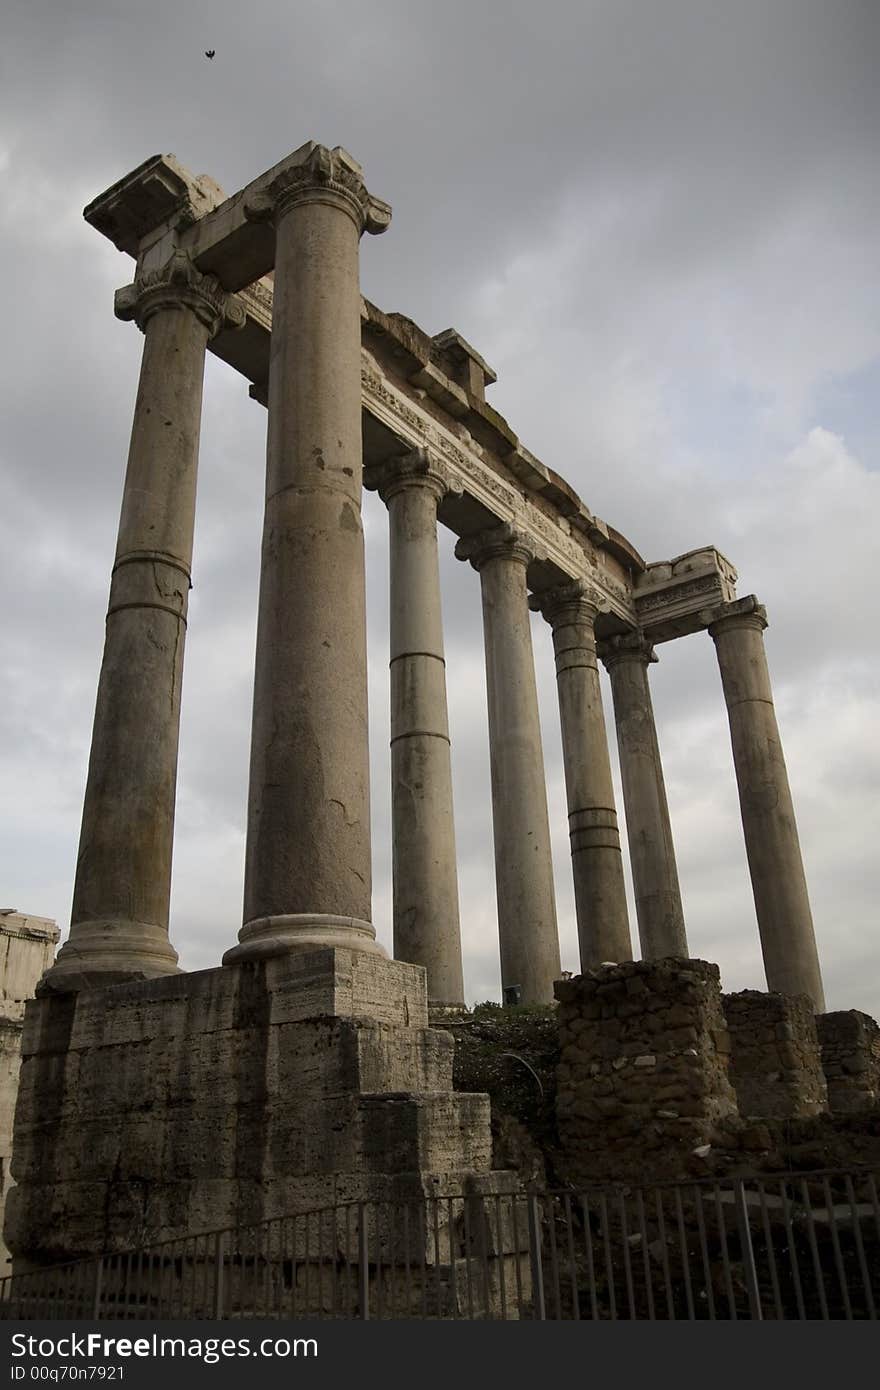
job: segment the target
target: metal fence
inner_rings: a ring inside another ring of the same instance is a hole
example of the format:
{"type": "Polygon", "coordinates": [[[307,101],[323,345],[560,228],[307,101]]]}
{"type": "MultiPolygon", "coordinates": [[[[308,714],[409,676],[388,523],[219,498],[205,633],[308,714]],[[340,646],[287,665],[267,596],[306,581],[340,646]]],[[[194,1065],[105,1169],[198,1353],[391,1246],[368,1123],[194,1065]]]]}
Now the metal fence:
{"type": "Polygon", "coordinates": [[[229,1319],[264,1318],[578,1320],[876,1319],[880,1296],[880,1206],[876,1173],[868,1171],[829,1172],[577,1191],[461,1194],[408,1202],[350,1202],[237,1229],[223,1230],[8,1277],[0,1281],[0,1317],[7,1319],[229,1319]]]}

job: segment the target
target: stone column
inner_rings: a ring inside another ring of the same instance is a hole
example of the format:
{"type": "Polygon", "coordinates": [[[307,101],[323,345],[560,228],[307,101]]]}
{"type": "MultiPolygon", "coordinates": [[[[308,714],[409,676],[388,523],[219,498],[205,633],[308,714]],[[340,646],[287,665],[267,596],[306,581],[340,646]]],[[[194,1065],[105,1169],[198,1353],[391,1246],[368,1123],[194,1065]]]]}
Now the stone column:
{"type": "Polygon", "coordinates": [[[648,680],[648,666],[657,660],[653,646],[637,631],[599,644],[599,652],[611,681],[625,811],[642,958],[646,960],[689,956],[664,779],[648,680]]]}
{"type": "Polygon", "coordinates": [[[531,606],[541,612],[552,627],[559,699],[581,967],[584,972],[604,963],[627,961],[632,957],[622,861],[596,653],[594,625],[601,599],[599,593],[580,581],[531,597],[531,606]]]}
{"type": "Polygon", "coordinates": [[[811,913],[794,812],[773,701],[763,637],[767,624],[766,611],[752,595],[705,614],[709,632],[715,643],[728,714],[744,834],[768,989],[785,994],[808,994],[818,1012],[825,1012],[824,996],[811,913]]]}
{"type": "Polygon", "coordinates": [[[77,989],[96,975],[101,983],[175,973],[177,956],[168,939],[168,927],[182,671],[192,550],[204,363],[207,341],[224,326],[244,323],[243,310],[223,293],[214,277],[200,275],[183,253],[176,253],[164,268],[149,273],[116,294],[116,316],[135,320],[145,336],[106,625],[105,644],[96,705],[69,936],[43,988],[77,989]]]}
{"type": "Polygon", "coordinates": [[[394,931],[394,958],[426,967],[429,999],[437,1004],[462,1005],[464,997],[448,720],[437,536],[437,506],[450,484],[421,449],[401,459],[392,459],[370,471],[366,485],[377,487],[390,512],[390,646],[394,931]]]}
{"type": "Polygon", "coordinates": [[[367,193],[360,168],[345,151],[314,146],[301,164],[287,170],[247,208],[249,217],[274,221],[276,242],[265,506],[254,691],[243,922],[237,945],[223,959],[325,945],[380,952],[372,925],[364,551],[361,514],[362,473],[359,242],[363,230],[383,231],[391,211],[367,193]]]}
{"type": "Polygon", "coordinates": [[[504,988],[519,987],[521,1003],[551,1003],[554,982],[561,974],[545,780],[526,584],[526,568],[532,556],[525,540],[507,523],[457,542],[456,556],[469,561],[480,572],[485,643],[496,878],[502,981],[504,988]]]}

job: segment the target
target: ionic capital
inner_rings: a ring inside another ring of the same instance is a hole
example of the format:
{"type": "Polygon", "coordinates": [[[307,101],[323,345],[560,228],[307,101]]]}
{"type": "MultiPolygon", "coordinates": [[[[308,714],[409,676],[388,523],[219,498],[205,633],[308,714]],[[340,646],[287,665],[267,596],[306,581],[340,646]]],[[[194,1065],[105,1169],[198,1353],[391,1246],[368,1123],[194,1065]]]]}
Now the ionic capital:
{"type": "Polygon", "coordinates": [[[699,615],[713,639],[720,635],[737,629],[763,632],[768,625],[766,610],[753,594],[742,599],[723,604],[713,610],[703,610],[699,615]]]}
{"type": "Polygon", "coordinates": [[[658,660],[652,644],[641,630],[636,629],[628,633],[612,636],[600,642],[597,646],[597,653],[608,671],[620,664],[627,661],[639,663],[646,667],[658,660]]]}
{"type": "Polygon", "coordinates": [[[597,616],[604,602],[601,592],[592,585],[582,580],[573,580],[554,588],[530,595],[529,606],[533,611],[540,612],[553,628],[579,623],[585,624],[592,630],[597,616]]]}
{"type": "Polygon", "coordinates": [[[391,220],[391,209],[389,204],[371,195],[364,184],[362,167],[340,145],[331,150],[316,143],[303,162],[285,169],[264,188],[250,196],[245,204],[245,216],[250,221],[274,221],[295,205],[308,202],[324,202],[339,207],[353,219],[360,235],[365,231],[376,235],[385,231],[391,220]]]}
{"type": "Polygon", "coordinates": [[[135,321],[142,332],[153,314],[167,310],[189,309],[208,330],[211,339],[224,328],[242,328],[245,322],[245,311],[238,298],[225,292],[214,275],[201,275],[187,253],[178,249],[161,268],[146,272],[133,283],[116,291],[114,308],[116,316],[125,321],[135,321]]]}
{"type": "Polygon", "coordinates": [[[426,448],[418,448],[405,455],[388,458],[379,463],[368,465],[364,471],[364,486],[369,490],[376,490],[386,504],[397,494],[406,489],[423,489],[430,492],[438,502],[449,493],[461,493],[462,487],[461,481],[441,464],[434,460],[426,448]]]}
{"type": "Polygon", "coordinates": [[[503,522],[473,535],[460,538],[455,547],[455,557],[463,561],[469,561],[478,572],[489,562],[496,559],[507,559],[526,566],[535,558],[534,546],[529,539],[509,522],[503,522]]]}

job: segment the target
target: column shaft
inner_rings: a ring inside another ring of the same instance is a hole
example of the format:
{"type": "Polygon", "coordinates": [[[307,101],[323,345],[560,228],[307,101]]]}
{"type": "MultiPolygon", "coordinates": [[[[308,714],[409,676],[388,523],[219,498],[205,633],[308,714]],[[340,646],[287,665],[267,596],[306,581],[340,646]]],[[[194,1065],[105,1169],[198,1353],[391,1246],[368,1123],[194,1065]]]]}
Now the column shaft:
{"type": "Polygon", "coordinates": [[[168,939],[168,927],[183,655],[191,565],[204,362],[207,343],[231,310],[215,281],[198,275],[184,257],[177,256],[164,268],[117,295],[117,315],[138,320],[145,335],[106,626],[105,644],[97,697],[73,900],[70,936],[46,980],[51,988],[75,988],[93,971],[104,981],[173,973],[178,958],[168,939]]]}
{"type": "Polygon", "coordinates": [[[597,607],[585,585],[574,584],[532,598],[533,606],[539,607],[552,626],[556,666],[581,967],[585,972],[603,962],[628,960],[632,957],[621,852],[597,662],[594,626],[597,607]]]}
{"type": "Polygon", "coordinates": [[[224,960],[323,944],[378,951],[372,925],[364,551],[361,515],[362,463],[358,247],[366,195],[350,157],[316,147],[313,157],[278,189],[268,210],[275,220],[276,244],[265,510],[255,672],[243,922],[239,946],[226,953],[224,960]]]}
{"type": "Polygon", "coordinates": [[[551,1003],[554,982],[561,975],[546,790],[526,584],[527,550],[502,526],[456,546],[459,558],[471,558],[480,571],[485,645],[496,880],[502,983],[504,987],[519,986],[521,1003],[551,1003]]]}
{"type": "Polygon", "coordinates": [[[652,647],[637,635],[635,641],[627,637],[610,640],[600,648],[611,681],[624,801],[642,959],[689,956],[666,792],[648,679],[648,664],[656,659],[652,647]]]}
{"type": "Polygon", "coordinates": [[[765,610],[751,597],[730,605],[708,627],[715,644],[728,714],[744,834],[768,988],[786,994],[808,994],[818,1012],[824,1012],[824,996],[810,906],[791,795],[775,713],[764,644],[765,610]]]}
{"type": "Polygon", "coordinates": [[[464,998],[448,720],[437,541],[437,503],[445,487],[436,474],[418,473],[417,466],[406,472],[389,472],[383,492],[390,513],[390,648],[394,927],[394,958],[426,966],[429,1000],[459,1006],[464,998]]]}

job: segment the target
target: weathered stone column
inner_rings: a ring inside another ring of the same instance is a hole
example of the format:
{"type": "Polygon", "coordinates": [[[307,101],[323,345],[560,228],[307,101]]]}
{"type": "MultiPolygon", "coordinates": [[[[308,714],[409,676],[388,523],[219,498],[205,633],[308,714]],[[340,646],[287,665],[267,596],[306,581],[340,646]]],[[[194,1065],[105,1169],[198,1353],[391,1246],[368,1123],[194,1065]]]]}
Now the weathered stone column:
{"type": "Polygon", "coordinates": [[[43,988],[76,989],[96,974],[102,983],[176,972],[177,955],[168,939],[168,926],[182,672],[193,536],[204,361],[207,342],[225,324],[244,323],[243,310],[223,293],[213,276],[200,276],[184,253],[176,253],[164,268],[149,273],[116,295],[116,315],[137,321],[145,336],[106,625],[105,643],[95,714],[69,936],[43,988]]]}
{"type": "Polygon", "coordinates": [[[531,597],[530,606],[541,612],[552,627],[557,677],[581,966],[584,972],[605,963],[630,960],[632,956],[620,844],[598,670],[594,627],[601,595],[580,581],[531,597]]]}
{"type": "Polygon", "coordinates": [[[437,506],[450,484],[423,450],[389,460],[367,471],[366,486],[377,488],[390,513],[390,647],[394,958],[426,967],[429,999],[437,1004],[462,1005],[464,996],[450,754],[437,535],[437,506]]]}
{"type": "Polygon", "coordinates": [[[752,595],[705,614],[709,632],[715,643],[728,714],[744,834],[768,988],[787,995],[808,994],[818,1012],[825,1012],[824,996],[811,913],[794,812],[773,701],[763,637],[767,622],[765,610],[752,595]]]}
{"type": "Polygon", "coordinates": [[[507,523],[457,542],[456,556],[469,561],[480,572],[485,646],[498,918],[503,988],[519,987],[521,1003],[548,1003],[553,1001],[553,983],[561,974],[543,757],[526,585],[526,568],[532,556],[526,541],[507,523]]]}
{"type": "Polygon", "coordinates": [[[685,958],[689,956],[664,778],[648,680],[648,666],[657,660],[653,647],[641,633],[635,632],[600,643],[598,649],[611,681],[627,830],[634,886],[642,958],[646,960],[674,957],[685,958]]]}
{"type": "Polygon", "coordinates": [[[247,209],[253,218],[275,221],[276,243],[265,510],[255,673],[243,922],[239,943],[223,959],[325,945],[381,952],[372,926],[364,552],[361,515],[362,474],[359,243],[363,230],[383,231],[391,211],[367,193],[360,168],[345,151],[315,145],[301,164],[288,169],[247,209]]]}

